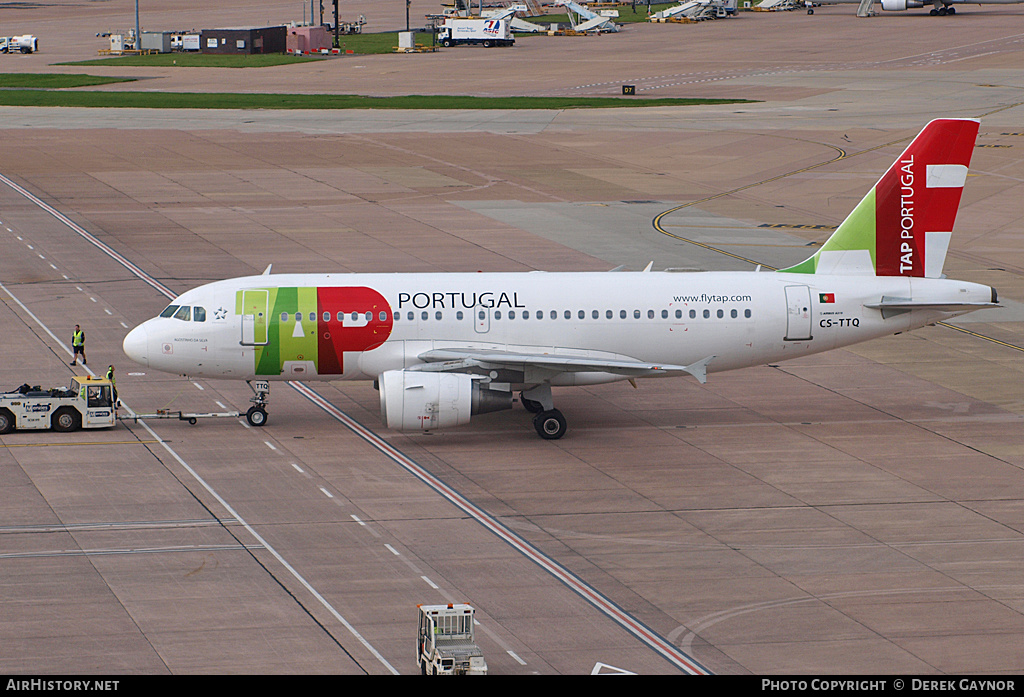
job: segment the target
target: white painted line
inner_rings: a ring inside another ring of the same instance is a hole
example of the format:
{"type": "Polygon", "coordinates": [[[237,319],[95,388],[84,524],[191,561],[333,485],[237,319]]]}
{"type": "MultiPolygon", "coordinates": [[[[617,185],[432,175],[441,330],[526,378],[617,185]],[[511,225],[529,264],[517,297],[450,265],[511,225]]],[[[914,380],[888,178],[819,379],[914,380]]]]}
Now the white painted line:
{"type": "Polygon", "coordinates": [[[277,450],[276,446],[275,446],[271,443],[268,441],[264,441],[265,445],[272,450],[277,450]]]}
{"type": "Polygon", "coordinates": [[[367,524],[355,515],[353,514],[349,516],[361,526],[365,527],[366,525],[367,524]]]}
{"type": "Polygon", "coordinates": [[[438,586],[431,581],[427,576],[423,575],[422,574],[420,578],[426,582],[432,588],[436,590],[440,590],[438,586]]]}
{"type": "Polygon", "coordinates": [[[319,487],[320,491],[326,495],[327,497],[332,499],[334,498],[333,494],[323,487],[319,487]]]}
{"type": "Polygon", "coordinates": [[[54,270],[58,270],[58,266],[57,268],[54,264],[50,263],[49,266],[54,270]]]}
{"type": "Polygon", "coordinates": [[[122,327],[126,328],[127,330],[128,326],[122,321],[120,323],[122,327]]]}
{"type": "Polygon", "coordinates": [[[385,548],[392,552],[395,556],[401,556],[399,552],[393,548],[394,547],[389,544],[384,544],[385,548]]]}
{"type": "Polygon", "coordinates": [[[226,407],[222,402],[215,400],[215,404],[216,404],[222,409],[226,409],[226,407]]]}
{"type": "Polygon", "coordinates": [[[306,474],[305,473],[305,471],[299,466],[295,463],[291,463],[291,466],[300,473],[306,474]]]}
{"type": "Polygon", "coordinates": [[[109,315],[110,315],[114,314],[108,309],[104,308],[105,313],[109,315]]]}
{"type": "Polygon", "coordinates": [[[204,388],[199,384],[195,382],[192,382],[193,385],[197,388],[202,391],[205,391],[205,388],[204,388]]]}
{"type": "Polygon", "coordinates": [[[511,650],[507,650],[508,655],[510,655],[515,661],[524,666],[528,664],[522,659],[514,652],[511,650]]]}

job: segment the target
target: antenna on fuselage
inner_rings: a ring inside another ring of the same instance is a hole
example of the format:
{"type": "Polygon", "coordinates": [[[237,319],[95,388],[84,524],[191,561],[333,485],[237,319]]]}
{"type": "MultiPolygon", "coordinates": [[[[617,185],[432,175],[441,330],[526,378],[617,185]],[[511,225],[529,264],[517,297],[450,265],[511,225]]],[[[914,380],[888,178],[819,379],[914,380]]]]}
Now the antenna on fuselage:
{"type": "Polygon", "coordinates": [[[262,273],[261,275],[270,275],[272,266],[271,262],[262,273]]]}

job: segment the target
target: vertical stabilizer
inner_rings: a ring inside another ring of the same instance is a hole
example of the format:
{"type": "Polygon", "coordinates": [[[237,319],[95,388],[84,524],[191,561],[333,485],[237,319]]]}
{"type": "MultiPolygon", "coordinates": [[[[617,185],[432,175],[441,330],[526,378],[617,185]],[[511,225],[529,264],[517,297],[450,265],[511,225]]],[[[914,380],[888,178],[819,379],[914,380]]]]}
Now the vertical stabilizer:
{"type": "Polygon", "coordinates": [[[940,277],[979,128],[979,121],[971,119],[936,119],[927,125],[815,255],[800,264],[781,271],[793,273],[935,277],[940,277]]]}

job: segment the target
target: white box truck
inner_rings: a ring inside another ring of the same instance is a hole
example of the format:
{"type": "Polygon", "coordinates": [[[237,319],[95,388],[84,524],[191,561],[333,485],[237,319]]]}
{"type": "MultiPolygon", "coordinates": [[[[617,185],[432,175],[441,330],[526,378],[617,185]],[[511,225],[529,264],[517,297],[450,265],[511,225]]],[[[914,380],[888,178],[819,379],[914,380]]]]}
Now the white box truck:
{"type": "Polygon", "coordinates": [[[30,54],[38,51],[38,38],[32,35],[20,35],[22,36],[0,37],[0,53],[10,53],[19,52],[23,54],[30,54]]]}
{"type": "Polygon", "coordinates": [[[439,28],[436,42],[445,47],[457,45],[480,45],[485,47],[514,45],[515,41],[512,31],[510,17],[467,18],[447,17],[439,28]]]}

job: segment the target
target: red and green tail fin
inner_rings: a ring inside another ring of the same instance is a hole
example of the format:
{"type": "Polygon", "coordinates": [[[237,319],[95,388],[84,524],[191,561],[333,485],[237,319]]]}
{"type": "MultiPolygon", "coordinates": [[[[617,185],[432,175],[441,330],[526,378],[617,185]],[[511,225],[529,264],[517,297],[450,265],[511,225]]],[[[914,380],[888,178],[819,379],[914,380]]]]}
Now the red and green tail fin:
{"type": "Polygon", "coordinates": [[[940,277],[980,124],[972,119],[939,119],[929,122],[903,153],[812,258],[782,271],[793,273],[935,277],[940,277]]]}

